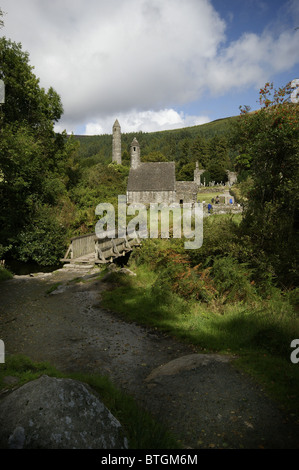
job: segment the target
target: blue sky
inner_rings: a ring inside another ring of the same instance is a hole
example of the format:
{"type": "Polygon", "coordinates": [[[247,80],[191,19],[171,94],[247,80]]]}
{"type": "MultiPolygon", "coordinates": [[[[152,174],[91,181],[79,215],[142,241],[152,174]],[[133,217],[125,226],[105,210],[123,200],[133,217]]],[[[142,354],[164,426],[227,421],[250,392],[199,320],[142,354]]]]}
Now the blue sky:
{"type": "Polygon", "coordinates": [[[240,105],[248,105],[257,110],[258,90],[269,80],[278,88],[299,76],[299,0],[183,0],[29,0],[0,0],[0,6],[5,13],[3,35],[23,44],[23,49],[29,52],[31,62],[42,85],[46,88],[53,86],[60,95],[64,106],[64,114],[56,129],[91,135],[111,132],[114,121],[118,118],[123,132],[152,131],[187,127],[238,114],[240,105]]]}
{"type": "MultiPolygon", "coordinates": [[[[299,26],[299,0],[296,2],[291,2],[280,0],[267,0],[263,1],[255,0],[237,1],[239,0],[212,0],[212,4],[226,22],[226,44],[236,41],[245,33],[253,33],[260,36],[266,31],[271,32],[275,38],[285,31],[289,31],[296,33],[295,28],[299,26]]],[[[261,81],[259,86],[252,86],[231,90],[222,96],[213,97],[210,93],[203,97],[198,101],[188,104],[183,108],[186,113],[191,114],[196,113],[196,109],[201,109],[204,114],[213,116],[212,120],[239,113],[239,105],[249,105],[253,109],[259,109],[258,96],[258,91],[266,81],[273,82],[276,88],[283,86],[294,78],[299,78],[299,36],[297,36],[297,55],[295,65],[288,67],[282,73],[273,73],[265,74],[265,82],[261,81]]]]}

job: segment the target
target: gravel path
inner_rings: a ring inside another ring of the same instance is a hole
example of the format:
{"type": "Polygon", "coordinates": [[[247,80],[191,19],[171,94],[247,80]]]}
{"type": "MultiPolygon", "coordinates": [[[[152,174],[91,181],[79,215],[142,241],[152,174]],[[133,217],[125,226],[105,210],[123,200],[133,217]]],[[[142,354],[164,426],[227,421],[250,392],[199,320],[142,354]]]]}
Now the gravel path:
{"type": "Polygon", "coordinates": [[[197,354],[196,350],[156,331],[123,321],[114,313],[101,308],[100,297],[107,284],[93,278],[95,271],[81,268],[79,272],[71,268],[64,268],[53,273],[19,277],[0,283],[0,338],[4,340],[7,354],[25,354],[35,361],[48,361],[63,372],[94,372],[108,375],[117,386],[134,396],[138,402],[168,427],[186,448],[198,449],[203,448],[299,448],[299,425],[284,416],[251,379],[233,367],[233,357],[197,354]],[[50,294],[45,293],[57,281],[62,284],[50,294]],[[70,282],[79,277],[84,277],[86,282],[70,282]]]}

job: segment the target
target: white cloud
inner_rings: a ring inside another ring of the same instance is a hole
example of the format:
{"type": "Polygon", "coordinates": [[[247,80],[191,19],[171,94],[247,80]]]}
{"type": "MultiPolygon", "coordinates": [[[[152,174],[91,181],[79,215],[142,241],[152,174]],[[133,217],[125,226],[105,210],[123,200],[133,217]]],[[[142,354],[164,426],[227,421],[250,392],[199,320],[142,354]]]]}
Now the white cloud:
{"type": "Polygon", "coordinates": [[[116,118],[119,120],[122,132],[126,133],[142,131],[145,132],[153,132],[157,130],[167,130],[192,126],[206,123],[211,121],[208,116],[192,116],[179,113],[172,109],[163,109],[159,111],[149,111],[139,112],[135,109],[128,113],[120,113],[116,116],[109,115],[100,120],[88,123],[85,130],[85,135],[96,135],[105,133],[110,134],[112,133],[112,126],[116,118]]]}
{"type": "Polygon", "coordinates": [[[35,66],[36,73],[41,79],[41,84],[46,87],[53,86],[61,96],[65,111],[65,122],[79,123],[88,120],[92,122],[109,114],[124,112],[134,108],[143,111],[150,109],[158,110],[171,105],[183,104],[197,97],[199,89],[203,81],[201,77],[206,60],[215,56],[219,44],[224,38],[225,23],[213,8],[208,0],[112,0],[103,0],[75,1],[71,0],[44,2],[37,0],[28,0],[25,6],[23,0],[2,0],[3,8],[8,13],[5,22],[4,34],[8,31],[10,36],[16,41],[21,41],[24,49],[29,51],[31,61],[35,66]]]}
{"type": "Polygon", "coordinates": [[[280,34],[277,38],[272,37],[269,33],[258,36],[257,34],[249,33],[243,35],[239,40],[232,43],[218,55],[217,61],[210,61],[207,67],[207,76],[213,85],[213,91],[218,94],[222,94],[234,88],[241,88],[247,86],[252,86],[261,87],[268,79],[271,74],[278,73],[289,69],[299,62],[298,57],[298,50],[299,32],[292,31],[288,31],[280,34]]]}
{"type": "MultiPolygon", "coordinates": [[[[58,127],[65,128],[70,131],[86,124],[86,132],[109,132],[116,116],[120,117],[129,130],[135,124],[135,130],[161,129],[197,121],[195,116],[182,116],[173,110],[202,96],[208,92],[212,95],[220,95],[238,88],[262,86],[271,74],[286,70],[298,62],[298,43],[299,31],[291,30],[274,35],[268,30],[261,34],[244,34],[236,41],[229,44],[225,35],[226,24],[213,7],[211,0],[53,0],[49,1],[33,0],[1,0],[1,8],[7,12],[3,33],[22,45],[28,51],[37,76],[41,78],[41,85],[47,88],[52,85],[61,96],[65,113],[58,127]]],[[[288,5],[296,13],[296,0],[291,0],[288,5]]]]}

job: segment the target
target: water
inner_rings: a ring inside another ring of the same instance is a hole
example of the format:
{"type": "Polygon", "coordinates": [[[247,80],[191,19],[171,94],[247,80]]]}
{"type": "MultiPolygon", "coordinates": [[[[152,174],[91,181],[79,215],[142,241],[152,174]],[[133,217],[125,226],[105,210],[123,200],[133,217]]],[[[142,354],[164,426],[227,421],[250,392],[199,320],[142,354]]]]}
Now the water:
{"type": "MultiPolygon", "coordinates": [[[[6,260],[4,267],[15,275],[25,275],[37,273],[47,273],[52,272],[63,267],[62,263],[54,265],[48,266],[42,266],[36,263],[30,262],[23,262],[15,260],[6,260]]],[[[115,259],[114,263],[119,266],[122,267],[126,266],[130,258],[131,252],[124,254],[126,255],[115,259]]]]}
{"type": "Polygon", "coordinates": [[[16,275],[28,275],[28,274],[41,272],[46,273],[52,272],[62,267],[62,264],[47,266],[42,266],[36,263],[27,263],[14,260],[10,260],[5,262],[5,268],[9,270],[11,272],[16,275]]]}
{"type": "Polygon", "coordinates": [[[125,267],[128,263],[132,252],[130,251],[131,252],[127,252],[124,256],[120,256],[120,257],[114,259],[113,263],[120,267],[125,267]]]}

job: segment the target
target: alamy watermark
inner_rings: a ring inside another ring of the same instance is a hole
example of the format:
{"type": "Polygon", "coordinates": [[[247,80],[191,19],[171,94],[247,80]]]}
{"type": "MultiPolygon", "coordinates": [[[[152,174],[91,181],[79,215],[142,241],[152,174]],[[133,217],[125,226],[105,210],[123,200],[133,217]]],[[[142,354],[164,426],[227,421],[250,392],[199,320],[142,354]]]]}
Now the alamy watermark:
{"type": "Polygon", "coordinates": [[[117,214],[118,222],[116,231],[116,213],[113,205],[109,203],[101,203],[96,207],[95,214],[101,216],[95,227],[95,232],[98,238],[102,239],[107,238],[124,238],[127,236],[143,238],[159,238],[159,218],[161,227],[160,232],[162,238],[170,238],[170,214],[172,214],[172,238],[185,238],[189,240],[184,243],[185,249],[197,249],[201,247],[203,242],[203,204],[199,203],[183,203],[182,205],[178,203],[151,203],[148,210],[145,204],[139,203],[132,203],[127,205],[125,195],[118,195],[118,209],[117,214]],[[127,216],[135,215],[126,226],[127,216]]]}
{"type": "Polygon", "coordinates": [[[294,103],[298,103],[299,101],[299,79],[293,79],[291,83],[291,88],[295,88],[295,89],[291,94],[291,102],[294,103]]]}
{"type": "Polygon", "coordinates": [[[295,348],[292,352],[290,356],[291,362],[295,364],[299,363],[299,339],[293,339],[290,346],[291,348],[295,348]]]}
{"type": "Polygon", "coordinates": [[[3,104],[5,101],[5,85],[3,81],[3,80],[0,79],[0,104],[3,104]]]}
{"type": "Polygon", "coordinates": [[[5,346],[3,340],[0,339],[0,364],[3,363],[5,363],[5,346]]]}

